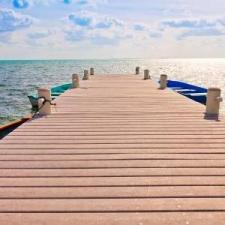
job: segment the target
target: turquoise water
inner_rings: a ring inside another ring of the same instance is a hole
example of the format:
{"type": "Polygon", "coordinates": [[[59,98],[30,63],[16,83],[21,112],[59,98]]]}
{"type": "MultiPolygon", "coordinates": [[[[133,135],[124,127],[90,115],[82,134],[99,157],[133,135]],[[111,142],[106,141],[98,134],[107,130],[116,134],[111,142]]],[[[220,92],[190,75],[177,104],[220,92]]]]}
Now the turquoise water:
{"type": "Polygon", "coordinates": [[[141,66],[142,69],[149,68],[152,76],[156,81],[162,73],[168,74],[170,79],[175,79],[188,82],[205,87],[214,86],[222,88],[225,95],[225,59],[148,59],[111,59],[109,60],[26,60],[0,61],[0,124],[4,124],[10,121],[17,119],[30,112],[30,104],[27,95],[31,93],[35,93],[37,88],[41,86],[51,87],[57,85],[70,82],[72,73],[78,73],[82,74],[82,71],[91,67],[95,67],[96,73],[133,73],[136,66],[141,66]]]}

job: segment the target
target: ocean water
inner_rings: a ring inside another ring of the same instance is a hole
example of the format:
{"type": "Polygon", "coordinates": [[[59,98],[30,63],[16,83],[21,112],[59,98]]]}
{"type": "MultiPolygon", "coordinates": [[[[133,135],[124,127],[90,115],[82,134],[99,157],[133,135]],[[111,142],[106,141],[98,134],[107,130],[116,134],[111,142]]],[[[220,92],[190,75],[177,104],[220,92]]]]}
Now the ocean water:
{"type": "MultiPolygon", "coordinates": [[[[111,59],[107,60],[21,60],[15,60],[11,61],[7,60],[0,61],[0,125],[19,118],[29,113],[31,109],[29,101],[27,97],[28,94],[35,93],[38,87],[43,86],[50,87],[64,83],[71,82],[71,73],[77,73],[82,74],[82,71],[91,67],[95,68],[96,73],[120,73],[125,74],[134,72],[136,66],[140,66],[142,70],[149,68],[152,78],[157,81],[161,73],[168,74],[169,79],[173,79],[188,82],[205,87],[220,87],[223,91],[223,96],[225,100],[225,59],[144,59],[111,59]]],[[[225,106],[223,102],[222,111],[225,112],[225,106]]]]}

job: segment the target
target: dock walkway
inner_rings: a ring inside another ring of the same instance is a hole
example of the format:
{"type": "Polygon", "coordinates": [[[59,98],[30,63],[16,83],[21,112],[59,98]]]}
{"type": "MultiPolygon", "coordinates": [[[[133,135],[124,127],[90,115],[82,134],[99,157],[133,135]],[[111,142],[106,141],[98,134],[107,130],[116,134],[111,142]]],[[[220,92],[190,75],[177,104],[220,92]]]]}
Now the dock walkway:
{"type": "Polygon", "coordinates": [[[57,105],[50,116],[35,119],[24,124],[0,142],[0,225],[136,225],[154,225],[225,224],[225,123],[223,118],[219,121],[208,120],[204,119],[205,107],[169,90],[159,90],[154,82],[150,80],[144,81],[142,76],[130,75],[98,75],[92,76],[90,81],[81,81],[81,88],[68,91],[59,97],[56,101],[57,105]]]}

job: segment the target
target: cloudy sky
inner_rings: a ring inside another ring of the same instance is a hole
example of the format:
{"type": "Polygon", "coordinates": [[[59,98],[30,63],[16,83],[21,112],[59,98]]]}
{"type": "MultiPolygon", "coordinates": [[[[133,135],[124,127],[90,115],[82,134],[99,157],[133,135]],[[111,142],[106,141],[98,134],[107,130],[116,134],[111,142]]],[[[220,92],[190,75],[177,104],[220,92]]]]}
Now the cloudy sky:
{"type": "Polygon", "coordinates": [[[81,59],[102,58],[169,58],[204,57],[225,57],[225,0],[0,0],[0,59],[50,59],[77,58],[81,59]]]}

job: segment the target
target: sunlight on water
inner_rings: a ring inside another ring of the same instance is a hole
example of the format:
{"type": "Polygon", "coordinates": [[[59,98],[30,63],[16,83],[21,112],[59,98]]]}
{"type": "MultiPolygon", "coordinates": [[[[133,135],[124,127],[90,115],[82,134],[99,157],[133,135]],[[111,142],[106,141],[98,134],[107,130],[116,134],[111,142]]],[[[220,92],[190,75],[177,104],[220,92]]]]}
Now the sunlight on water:
{"type": "MultiPolygon", "coordinates": [[[[122,60],[67,60],[23,61],[0,61],[0,125],[20,117],[30,112],[30,104],[27,98],[27,95],[36,91],[37,87],[41,86],[45,86],[49,87],[62,84],[68,82],[70,82],[71,74],[76,72],[82,74],[82,71],[87,68],[94,67],[97,73],[134,73],[135,66],[141,66],[142,70],[147,68],[150,69],[152,77],[156,82],[162,73],[168,74],[169,79],[179,80],[205,87],[220,87],[223,91],[223,96],[225,100],[225,59],[168,59],[146,60],[147,59],[129,60],[124,59],[122,60]]],[[[224,103],[222,111],[225,111],[224,103]]]]}

